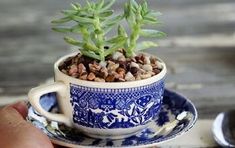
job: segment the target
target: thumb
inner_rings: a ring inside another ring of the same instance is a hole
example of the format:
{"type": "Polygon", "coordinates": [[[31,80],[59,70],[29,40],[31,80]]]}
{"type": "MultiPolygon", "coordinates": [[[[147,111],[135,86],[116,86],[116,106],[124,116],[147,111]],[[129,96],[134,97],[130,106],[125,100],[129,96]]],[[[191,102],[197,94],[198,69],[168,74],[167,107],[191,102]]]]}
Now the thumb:
{"type": "Polygon", "coordinates": [[[27,115],[28,111],[27,110],[27,106],[25,102],[20,102],[7,106],[0,110],[0,123],[4,123],[4,121],[10,121],[14,123],[16,122],[23,121],[23,119],[25,119],[27,115]]]}
{"type": "Polygon", "coordinates": [[[26,103],[22,101],[23,102],[19,102],[9,106],[10,107],[14,108],[21,116],[25,119],[28,113],[28,111],[26,103]]]}
{"type": "Polygon", "coordinates": [[[45,148],[52,148],[52,145],[50,141],[47,137],[47,136],[43,134],[40,130],[36,128],[29,123],[24,120],[27,114],[27,106],[24,102],[20,102],[15,104],[7,106],[1,109],[0,110],[0,147],[9,148],[41,148],[42,146],[45,148]]]}

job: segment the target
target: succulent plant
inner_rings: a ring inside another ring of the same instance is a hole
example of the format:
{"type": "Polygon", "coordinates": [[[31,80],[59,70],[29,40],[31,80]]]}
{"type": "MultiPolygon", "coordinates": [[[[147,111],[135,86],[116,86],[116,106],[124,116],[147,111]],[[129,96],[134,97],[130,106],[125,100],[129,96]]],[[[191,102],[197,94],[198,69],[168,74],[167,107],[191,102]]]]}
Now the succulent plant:
{"type": "Polygon", "coordinates": [[[161,15],[161,13],[153,10],[149,10],[148,5],[146,0],[142,4],[138,4],[135,0],[128,0],[130,1],[125,4],[124,11],[124,15],[129,25],[129,27],[131,31],[130,35],[127,39],[124,49],[126,50],[126,56],[128,57],[132,56],[135,52],[149,48],[158,46],[158,44],[150,41],[144,41],[137,44],[137,42],[140,36],[147,37],[154,37],[152,38],[164,37],[166,34],[160,31],[156,30],[146,29],[142,29],[143,26],[148,25],[157,25],[161,22],[156,18],[161,15]]]}
{"type": "Polygon", "coordinates": [[[114,12],[111,8],[115,1],[116,0],[100,0],[96,2],[92,2],[87,0],[85,6],[81,6],[79,3],[75,3],[71,4],[72,9],[61,11],[64,17],[51,22],[56,25],[52,29],[55,31],[63,33],[72,33],[81,35],[81,39],[76,39],[67,36],[63,39],[68,43],[79,47],[81,53],[86,56],[99,60],[104,61],[106,57],[112,54],[120,48],[124,49],[127,57],[133,56],[136,51],[145,49],[153,46],[157,46],[156,43],[147,41],[137,44],[137,41],[140,36],[149,37],[161,37],[165,35],[164,33],[159,31],[155,30],[142,29],[143,26],[149,24],[158,24],[159,22],[157,18],[160,13],[149,9],[146,0],[142,4],[138,4],[135,0],[129,0],[125,5],[123,14],[116,14],[114,17],[114,12]],[[129,25],[130,31],[129,35],[127,32],[120,24],[125,17],[129,25]],[[113,37],[108,38],[107,35],[111,30],[115,29],[116,26],[117,31],[117,35],[113,37]]]}

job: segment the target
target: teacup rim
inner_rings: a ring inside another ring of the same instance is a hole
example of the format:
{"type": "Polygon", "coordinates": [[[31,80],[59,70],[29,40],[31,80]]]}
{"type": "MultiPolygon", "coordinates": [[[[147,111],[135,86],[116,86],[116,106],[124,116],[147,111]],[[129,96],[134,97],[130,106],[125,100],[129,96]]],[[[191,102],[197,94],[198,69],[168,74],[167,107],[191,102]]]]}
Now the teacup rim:
{"type": "MultiPolygon", "coordinates": [[[[70,57],[77,55],[80,52],[75,52],[68,54],[61,57],[54,63],[54,72],[61,76],[64,77],[75,84],[77,84],[90,87],[95,86],[93,87],[99,86],[105,88],[122,88],[127,86],[130,87],[143,86],[154,83],[163,79],[164,79],[167,72],[166,64],[163,61],[163,60],[156,56],[155,56],[162,66],[163,67],[161,72],[158,74],[149,78],[145,79],[132,81],[122,82],[99,82],[83,80],[76,78],[74,78],[70,76],[65,74],[60,70],[59,69],[59,65],[64,61],[70,57]]],[[[147,54],[149,53],[144,53],[147,54]]],[[[153,56],[152,54],[151,56],[153,56]]]]}

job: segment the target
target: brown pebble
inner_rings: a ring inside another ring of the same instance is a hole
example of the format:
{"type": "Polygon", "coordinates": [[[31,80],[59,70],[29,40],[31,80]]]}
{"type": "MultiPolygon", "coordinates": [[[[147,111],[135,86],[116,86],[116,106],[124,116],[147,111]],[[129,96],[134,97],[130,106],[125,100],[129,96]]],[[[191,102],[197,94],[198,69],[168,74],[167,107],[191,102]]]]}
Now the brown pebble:
{"type": "Polygon", "coordinates": [[[112,61],[108,61],[108,66],[107,67],[108,71],[116,71],[116,70],[119,66],[119,64],[117,64],[112,61]]]}
{"type": "Polygon", "coordinates": [[[135,78],[137,80],[141,80],[141,78],[140,74],[137,74],[135,78]]]}
{"type": "Polygon", "coordinates": [[[101,68],[101,66],[97,63],[96,62],[92,64],[89,64],[89,69],[90,71],[95,73],[99,71],[101,68]]]}
{"type": "Polygon", "coordinates": [[[155,66],[157,59],[156,57],[155,57],[150,57],[151,64],[154,64],[155,66]]]}
{"type": "Polygon", "coordinates": [[[158,74],[162,71],[156,68],[152,70],[154,71],[153,72],[156,74],[158,74]]]}
{"type": "Polygon", "coordinates": [[[87,80],[87,74],[83,74],[85,75],[82,75],[78,78],[82,80],[87,80]]]}
{"type": "Polygon", "coordinates": [[[125,82],[125,79],[121,78],[117,79],[117,82],[125,82]]]}
{"type": "Polygon", "coordinates": [[[77,54],[72,60],[72,63],[77,64],[78,64],[79,60],[79,58],[77,54]]]}
{"type": "Polygon", "coordinates": [[[140,58],[142,62],[143,61],[145,60],[145,55],[144,54],[140,54],[140,58]]]}
{"type": "Polygon", "coordinates": [[[135,57],[135,58],[137,62],[140,61],[140,56],[138,55],[136,56],[135,57]]]}
{"type": "Polygon", "coordinates": [[[131,59],[132,62],[136,63],[137,62],[135,58],[133,56],[131,59]]]}
{"type": "Polygon", "coordinates": [[[155,64],[151,64],[151,65],[153,69],[157,68],[159,67],[155,64]]]}
{"type": "Polygon", "coordinates": [[[95,79],[96,77],[94,73],[92,71],[87,77],[87,79],[91,81],[95,79]]]}
{"type": "Polygon", "coordinates": [[[76,78],[80,75],[77,73],[73,73],[71,76],[71,77],[76,78]]]}
{"type": "Polygon", "coordinates": [[[150,57],[145,55],[144,62],[144,64],[151,64],[150,57]]]}
{"type": "Polygon", "coordinates": [[[98,72],[99,77],[104,78],[105,79],[108,75],[108,71],[106,67],[102,67],[100,71],[101,72],[98,72]]]}
{"type": "Polygon", "coordinates": [[[107,82],[114,82],[115,78],[115,76],[113,75],[108,75],[105,80],[107,82]]]}
{"type": "Polygon", "coordinates": [[[61,71],[66,69],[67,67],[68,66],[64,63],[62,63],[59,67],[59,68],[61,71]]]}
{"type": "Polygon", "coordinates": [[[117,69],[117,73],[121,75],[122,75],[123,78],[124,76],[126,72],[127,71],[123,68],[118,67],[120,68],[117,69]]]}
{"type": "Polygon", "coordinates": [[[125,61],[119,61],[119,67],[125,69],[126,69],[126,66],[127,62],[125,61]]]}
{"type": "Polygon", "coordinates": [[[138,71],[138,68],[136,67],[132,67],[131,66],[130,71],[133,75],[136,75],[138,71]]]}
{"type": "Polygon", "coordinates": [[[124,75],[122,74],[116,73],[118,72],[114,72],[113,71],[112,76],[113,74],[116,79],[123,78],[124,78],[124,75]]]}
{"type": "Polygon", "coordinates": [[[70,74],[68,75],[73,75],[78,72],[78,69],[76,65],[72,65],[70,68],[68,73],[70,74]]]}
{"type": "Polygon", "coordinates": [[[86,67],[81,63],[78,65],[78,72],[81,76],[82,75],[86,72],[86,67]]]}

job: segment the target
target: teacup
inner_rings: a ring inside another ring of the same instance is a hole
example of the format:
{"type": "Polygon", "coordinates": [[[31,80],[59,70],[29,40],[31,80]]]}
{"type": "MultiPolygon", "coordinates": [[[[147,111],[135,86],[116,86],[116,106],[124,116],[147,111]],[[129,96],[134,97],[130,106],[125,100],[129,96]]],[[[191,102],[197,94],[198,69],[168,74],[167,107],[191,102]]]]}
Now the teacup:
{"type": "Polygon", "coordinates": [[[31,89],[28,95],[31,105],[42,115],[51,120],[66,124],[68,126],[76,128],[85,134],[91,137],[106,138],[110,138],[115,139],[127,137],[147,127],[152,120],[156,119],[160,110],[162,102],[164,89],[164,80],[166,73],[166,67],[162,60],[158,59],[162,67],[162,71],[158,74],[150,78],[142,80],[127,82],[94,82],[77,79],[69,76],[60,71],[58,67],[68,58],[76,55],[77,53],[71,54],[61,58],[54,64],[55,80],[54,84],[44,85],[31,89]],[[51,113],[44,110],[39,102],[41,96],[53,92],[57,92],[57,99],[60,109],[60,114],[51,113]]]}

